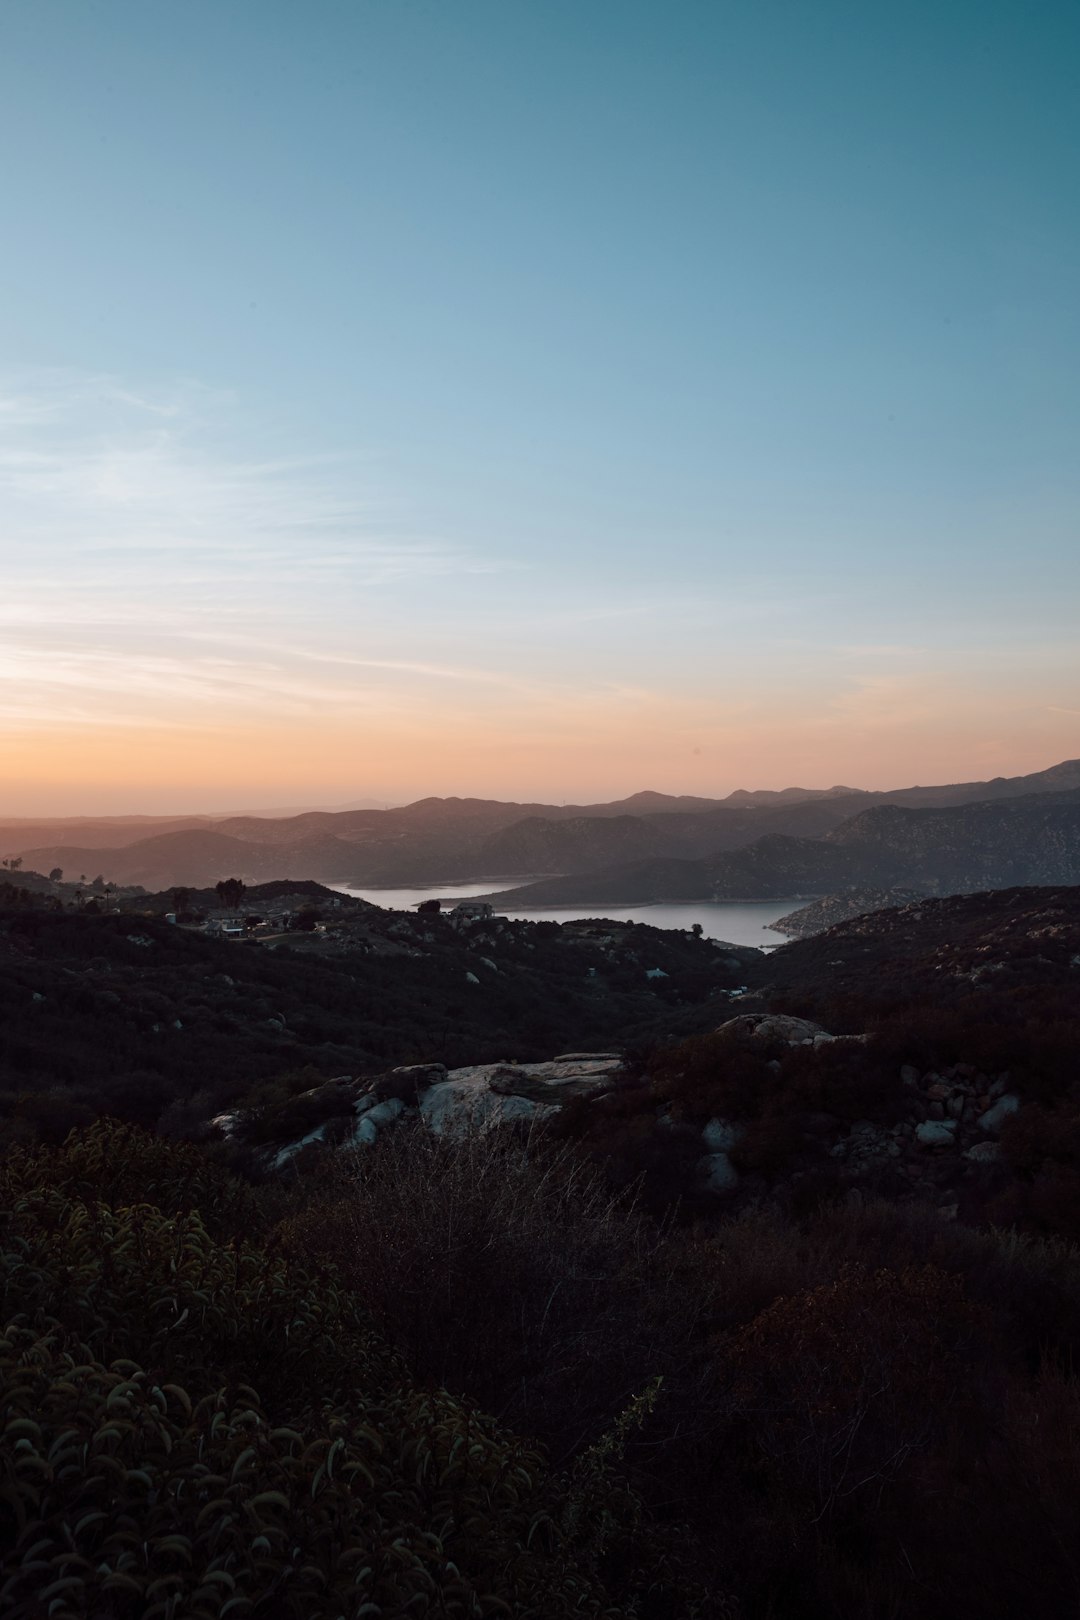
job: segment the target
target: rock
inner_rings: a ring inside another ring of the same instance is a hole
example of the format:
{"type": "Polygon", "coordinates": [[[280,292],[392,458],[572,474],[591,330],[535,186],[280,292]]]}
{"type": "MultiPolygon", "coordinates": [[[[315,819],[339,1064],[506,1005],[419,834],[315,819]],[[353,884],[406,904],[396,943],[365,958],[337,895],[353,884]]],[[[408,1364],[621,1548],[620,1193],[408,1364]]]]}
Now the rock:
{"type": "Polygon", "coordinates": [[[959,1119],[962,1115],[964,1110],[965,1102],[964,1096],[960,1092],[948,1100],[946,1107],[946,1111],[949,1116],[954,1119],[959,1119]]]}
{"type": "Polygon", "coordinates": [[[419,1097],[420,1116],[438,1134],[460,1134],[472,1128],[485,1130],[511,1120],[537,1121],[550,1116],[559,1104],[573,1094],[564,1090],[561,1095],[556,1087],[549,1087],[541,1094],[552,1101],[538,1101],[507,1089],[494,1090],[492,1082],[498,1079],[506,1089],[511,1083],[525,1084],[540,1071],[559,1066],[542,1064],[519,1070],[516,1066],[495,1064],[476,1066],[450,1071],[445,1080],[430,1086],[419,1097]]]}
{"type": "Polygon", "coordinates": [[[273,1161],[273,1168],[278,1169],[282,1167],[305,1147],[313,1143],[323,1141],[327,1124],[323,1123],[316,1127],[297,1142],[291,1143],[279,1151],[273,1161]]]}
{"type": "Polygon", "coordinates": [[[700,1179],[706,1190],[718,1194],[733,1192],[739,1184],[739,1175],[726,1152],[718,1151],[705,1156],[699,1161],[698,1170],[700,1179]]]}
{"type": "Polygon", "coordinates": [[[435,1063],[400,1066],[392,1070],[390,1074],[411,1080],[419,1090],[446,1078],[448,1071],[443,1063],[435,1063]]]}
{"type": "Polygon", "coordinates": [[[404,1104],[400,1098],[390,1098],[369,1109],[364,1117],[367,1123],[377,1129],[393,1122],[404,1110],[404,1104]]]}
{"type": "Polygon", "coordinates": [[[784,1014],[743,1014],[724,1023],[716,1032],[732,1035],[738,1038],[763,1042],[782,1041],[791,1046],[813,1041],[815,1037],[827,1033],[818,1025],[808,1020],[784,1014]]]}
{"type": "Polygon", "coordinates": [[[930,1103],[928,1110],[929,1118],[933,1121],[942,1121],[945,1117],[945,1110],[943,1104],[939,1101],[934,1101],[930,1103]]]}
{"type": "Polygon", "coordinates": [[[472,984],[477,985],[481,982],[478,977],[470,971],[467,971],[465,976],[467,981],[472,984]]]}
{"type": "Polygon", "coordinates": [[[984,1141],[973,1144],[963,1154],[964,1159],[976,1164],[985,1164],[998,1162],[1003,1154],[999,1143],[984,1141]]]}
{"type": "MultiPolygon", "coordinates": [[[[876,1125],[869,1121],[858,1121],[852,1126],[846,1143],[837,1145],[844,1148],[852,1170],[856,1172],[867,1170],[884,1158],[899,1157],[901,1150],[899,1144],[894,1140],[890,1130],[876,1125]]],[[[834,1156],[844,1156],[833,1151],[834,1156]]]]}
{"type": "Polygon", "coordinates": [[[710,1154],[726,1154],[736,1146],[745,1133],[745,1128],[723,1119],[713,1118],[704,1127],[701,1134],[704,1145],[710,1154]]]}
{"type": "Polygon", "coordinates": [[[622,1066],[619,1056],[598,1056],[591,1054],[576,1054],[548,1062],[526,1065],[491,1065],[490,1088],[499,1095],[526,1097],[539,1103],[560,1105],[576,1097],[596,1098],[613,1089],[622,1066]]]}
{"type": "Polygon", "coordinates": [[[978,1123],[982,1130],[995,1135],[999,1132],[1006,1119],[1020,1109],[1020,1099],[1014,1094],[1006,1093],[981,1115],[978,1123]]]}
{"type": "Polygon", "coordinates": [[[905,1087],[914,1088],[918,1086],[920,1077],[919,1072],[914,1066],[907,1064],[900,1067],[900,1078],[901,1082],[905,1087]]]}
{"type": "Polygon", "coordinates": [[[574,1052],[558,1055],[551,1062],[556,1065],[561,1065],[585,1063],[589,1064],[621,1062],[621,1053],[609,1051],[600,1053],[590,1052],[574,1052]]]}
{"type": "Polygon", "coordinates": [[[395,1097],[401,1099],[407,1106],[415,1106],[420,1093],[431,1085],[446,1079],[448,1071],[443,1063],[401,1066],[378,1078],[373,1087],[380,1101],[395,1097]]]}
{"type": "Polygon", "coordinates": [[[955,1120],[943,1121],[927,1121],[919,1125],[915,1132],[915,1137],[921,1146],[929,1148],[948,1147],[955,1145],[955,1133],[957,1125],[955,1120]]]}

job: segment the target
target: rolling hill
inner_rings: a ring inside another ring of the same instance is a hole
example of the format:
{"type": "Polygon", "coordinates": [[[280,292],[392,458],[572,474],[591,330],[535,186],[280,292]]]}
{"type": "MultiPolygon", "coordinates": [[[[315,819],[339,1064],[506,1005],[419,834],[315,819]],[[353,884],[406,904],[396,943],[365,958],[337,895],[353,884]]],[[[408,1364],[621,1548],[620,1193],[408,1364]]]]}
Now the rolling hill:
{"type": "MultiPolygon", "coordinates": [[[[616,801],[586,806],[531,804],[469,798],[429,798],[391,810],[311,811],[284,817],[234,816],[219,820],[138,818],[15,824],[0,829],[0,848],[21,856],[25,867],[47,872],[53,868],[158,890],[177,884],[199,886],[231,874],[250,881],[289,877],[374,887],[419,886],[490,879],[493,886],[527,878],[596,878],[592,886],[553,890],[562,899],[642,900],[662,883],[674,885],[664,898],[690,891],[770,897],[819,892],[835,876],[839,882],[884,882],[890,848],[899,858],[914,837],[904,816],[936,813],[978,803],[1003,809],[1039,794],[1055,799],[1080,789],[1080,761],[1068,761],[1033,775],[878,794],[837,787],[826,790],[738,791],[722,801],[644,792],[616,801]],[[833,838],[849,852],[843,859],[820,846],[833,838]],[[725,863],[769,839],[782,840],[725,863]],[[698,873],[681,870],[694,862],[707,864],[698,873]],[[638,866],[661,862],[651,875],[638,866]]],[[[1001,822],[995,856],[968,868],[942,851],[942,881],[986,886],[978,873],[1004,871],[1004,846],[1016,824],[1001,822]]],[[[952,824],[960,842],[972,836],[960,822],[952,824]]],[[[979,837],[991,838],[989,823],[979,823],[979,837]]]]}

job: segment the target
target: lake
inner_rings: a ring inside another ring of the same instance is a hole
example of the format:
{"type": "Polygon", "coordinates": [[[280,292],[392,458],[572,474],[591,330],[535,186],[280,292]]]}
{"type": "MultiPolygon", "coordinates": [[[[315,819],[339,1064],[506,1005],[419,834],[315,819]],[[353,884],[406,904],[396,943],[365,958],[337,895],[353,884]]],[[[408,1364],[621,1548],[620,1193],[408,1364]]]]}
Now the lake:
{"type": "MultiPolygon", "coordinates": [[[[659,928],[687,930],[699,922],[706,937],[767,950],[785,942],[785,936],[770,932],[769,925],[805,902],[793,899],[781,901],[662,903],[621,906],[559,906],[529,909],[508,907],[504,910],[495,901],[496,911],[513,919],[562,922],[600,916],[617,920],[630,920],[659,928]]],[[[436,897],[452,903],[471,896],[493,892],[492,881],[469,884],[389,889],[359,888],[343,885],[331,885],[338,891],[390,909],[410,910],[427,898],[436,897]]]]}

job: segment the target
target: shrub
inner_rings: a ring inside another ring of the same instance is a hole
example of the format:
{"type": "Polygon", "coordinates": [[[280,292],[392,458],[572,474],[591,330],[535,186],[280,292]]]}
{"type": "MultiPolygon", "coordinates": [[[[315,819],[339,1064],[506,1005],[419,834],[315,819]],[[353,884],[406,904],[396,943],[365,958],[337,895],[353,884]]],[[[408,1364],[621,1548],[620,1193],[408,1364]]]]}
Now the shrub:
{"type": "MultiPolygon", "coordinates": [[[[287,1617],[444,1615],[615,1616],[598,1569],[641,1524],[641,1506],[612,1478],[603,1495],[604,1521],[583,1527],[575,1483],[559,1483],[535,1451],[450,1394],[418,1387],[341,1282],[249,1243],[217,1244],[195,1212],[168,1215],[146,1202],[113,1208],[72,1196],[82,1144],[75,1140],[65,1156],[25,1155],[9,1185],[14,1202],[0,1232],[0,1364],[5,1488],[0,1503],[0,1589],[6,1614],[76,1620],[93,1613],[119,1620],[223,1615],[252,1608],[287,1617]]],[[[188,1184],[189,1150],[144,1142],[148,1177],[168,1189],[188,1184]],[[170,1154],[180,1161],[171,1178],[163,1170],[170,1154]]],[[[127,1184],[136,1176],[130,1133],[120,1141],[127,1184]]],[[[109,1128],[99,1128],[94,1147],[108,1149],[109,1128]]]]}
{"type": "Polygon", "coordinates": [[[540,1434],[561,1456],[597,1437],[659,1368],[660,1343],[679,1334],[678,1319],[665,1320],[664,1240],[637,1212],[621,1208],[599,1173],[569,1148],[503,1129],[440,1138],[418,1123],[386,1134],[375,1148],[351,1155],[348,1172],[323,1198],[284,1223],[279,1237],[286,1252],[331,1260],[418,1374],[469,1397],[530,1433],[540,1434]]]}

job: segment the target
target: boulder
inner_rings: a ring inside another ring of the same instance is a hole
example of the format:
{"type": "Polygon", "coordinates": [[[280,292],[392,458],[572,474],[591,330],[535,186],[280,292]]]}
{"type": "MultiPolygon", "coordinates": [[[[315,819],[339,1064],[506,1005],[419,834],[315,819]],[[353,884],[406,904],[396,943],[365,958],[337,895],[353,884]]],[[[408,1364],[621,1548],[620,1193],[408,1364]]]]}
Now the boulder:
{"type": "Polygon", "coordinates": [[[986,1164],[998,1162],[1003,1154],[999,1143],[988,1141],[984,1141],[973,1144],[962,1155],[964,1159],[976,1164],[986,1164]]]}
{"type": "Polygon", "coordinates": [[[948,1147],[955,1145],[955,1135],[958,1123],[954,1120],[931,1121],[924,1122],[916,1128],[915,1138],[921,1146],[929,1148],[948,1147]]]}
{"type": "Polygon", "coordinates": [[[596,1098],[614,1089],[621,1067],[621,1059],[616,1056],[599,1056],[588,1054],[574,1054],[548,1062],[525,1065],[509,1064],[491,1066],[490,1088],[499,1095],[525,1097],[536,1102],[560,1106],[575,1097],[596,1098]]]}
{"type": "Polygon", "coordinates": [[[621,1061],[621,1053],[608,1051],[599,1053],[581,1052],[574,1052],[558,1055],[552,1061],[553,1065],[581,1064],[579,1063],[592,1064],[616,1062],[621,1061]]]}
{"type": "Polygon", "coordinates": [[[374,1081],[374,1088],[380,1100],[397,1097],[410,1106],[415,1106],[419,1093],[436,1083],[446,1079],[448,1070],[440,1063],[400,1066],[374,1081]]]}
{"type": "Polygon", "coordinates": [[[715,1032],[732,1035],[740,1039],[767,1042],[781,1041],[791,1045],[812,1043],[816,1037],[826,1034],[822,1027],[808,1020],[784,1014],[744,1014],[727,1021],[715,1032]]]}
{"type": "Polygon", "coordinates": [[[513,1120],[535,1121],[548,1116],[554,1111],[551,1105],[539,1104],[527,1098],[514,1095],[501,1095],[492,1091],[489,1083],[490,1065],[477,1070],[453,1071],[446,1081],[433,1086],[423,1093],[419,1105],[422,1118],[436,1134],[457,1135],[476,1128],[486,1130],[513,1120]]]}
{"type": "Polygon", "coordinates": [[[400,1098],[391,1098],[378,1103],[368,1111],[364,1117],[369,1125],[378,1129],[393,1122],[404,1110],[405,1105],[400,1098]]]}
{"type": "Polygon", "coordinates": [[[725,1155],[733,1149],[745,1133],[745,1128],[732,1122],[719,1118],[712,1118],[704,1127],[701,1134],[704,1145],[710,1154],[725,1155]]]}
{"type": "Polygon", "coordinates": [[[993,1135],[997,1135],[1008,1117],[1020,1109],[1020,1100],[1015,1094],[1007,1093],[982,1114],[978,1122],[981,1129],[993,1135]]]}

